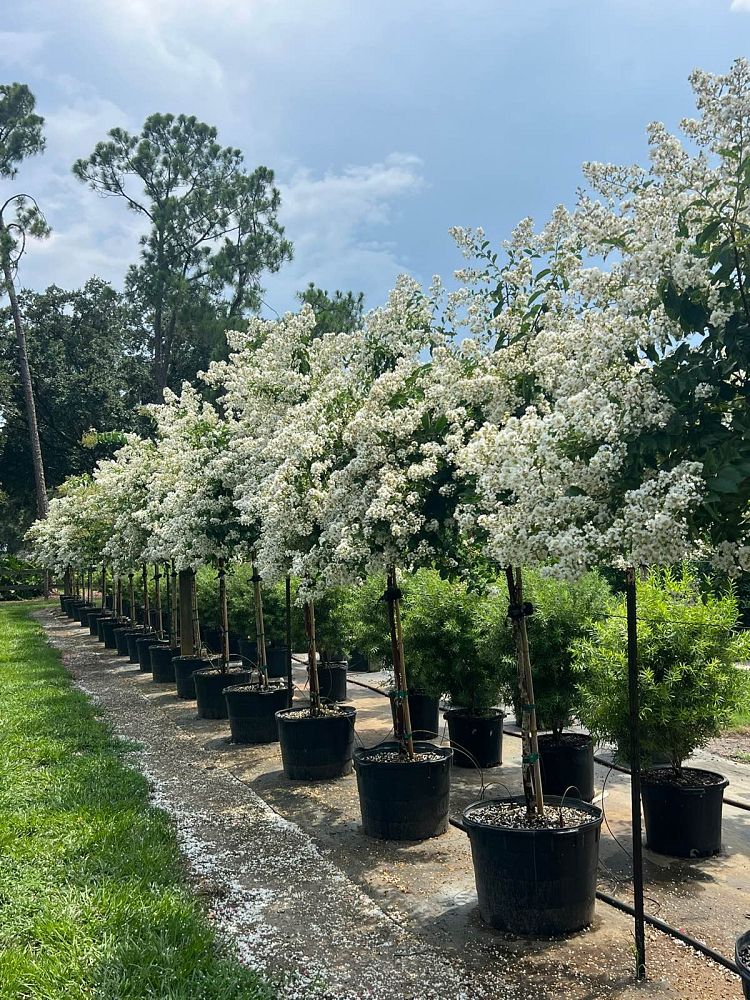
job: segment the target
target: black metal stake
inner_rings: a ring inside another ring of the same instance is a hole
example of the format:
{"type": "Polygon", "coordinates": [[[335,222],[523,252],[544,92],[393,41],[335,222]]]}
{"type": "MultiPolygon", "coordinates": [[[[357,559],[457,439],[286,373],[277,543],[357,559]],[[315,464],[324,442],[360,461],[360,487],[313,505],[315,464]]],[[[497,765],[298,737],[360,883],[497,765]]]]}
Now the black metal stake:
{"type": "Polygon", "coordinates": [[[629,567],[626,573],[627,646],[630,725],[631,787],[631,819],[633,843],[634,930],[636,957],[636,979],[643,980],[646,974],[643,868],[641,818],[641,793],[639,684],[637,636],[636,570],[629,567]]]}
{"type": "Polygon", "coordinates": [[[289,707],[292,708],[293,698],[292,649],[291,602],[291,582],[290,575],[287,574],[285,582],[285,617],[286,639],[286,668],[289,696],[289,707]]]}

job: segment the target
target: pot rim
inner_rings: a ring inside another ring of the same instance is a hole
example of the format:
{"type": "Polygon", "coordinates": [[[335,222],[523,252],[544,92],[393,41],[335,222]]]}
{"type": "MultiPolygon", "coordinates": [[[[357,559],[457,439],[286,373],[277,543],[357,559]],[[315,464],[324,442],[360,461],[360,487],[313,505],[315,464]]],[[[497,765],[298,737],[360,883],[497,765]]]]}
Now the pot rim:
{"type": "MultiPolygon", "coordinates": [[[[589,734],[564,730],[561,735],[564,736],[574,736],[579,737],[582,741],[575,749],[579,749],[593,744],[593,737],[589,734]]],[[[564,744],[557,744],[553,742],[553,732],[542,732],[538,734],[538,741],[545,740],[545,749],[564,749],[564,744]],[[548,747],[547,741],[550,741],[550,746],[548,747]]]]}
{"type": "Polygon", "coordinates": [[[659,765],[661,766],[645,769],[641,771],[641,784],[653,787],[668,787],[686,791],[696,791],[703,790],[720,786],[726,788],[730,782],[725,776],[720,773],[703,768],[697,768],[689,767],[688,770],[698,771],[704,774],[709,775],[717,779],[709,784],[697,784],[693,785],[666,781],[648,781],[648,774],[658,771],[671,771],[674,769],[669,765],[659,765]]]}
{"type": "Polygon", "coordinates": [[[344,718],[352,718],[356,716],[356,708],[345,705],[339,705],[340,713],[334,716],[308,716],[293,718],[288,718],[288,713],[300,711],[300,708],[287,708],[278,710],[275,714],[276,719],[294,724],[310,722],[316,724],[323,722],[334,722],[344,718]]]}
{"type": "Polygon", "coordinates": [[[750,944],[750,930],[743,932],[736,940],[735,949],[735,957],[737,966],[740,971],[741,978],[750,982],[750,961],[741,959],[739,952],[741,948],[745,947],[750,944]]]}
{"type": "Polygon", "coordinates": [[[468,709],[457,706],[449,707],[443,710],[443,714],[446,718],[457,716],[487,721],[491,719],[506,718],[508,714],[499,708],[490,708],[486,713],[480,714],[473,714],[468,709]]]}
{"type": "Polygon", "coordinates": [[[225,694],[233,693],[241,695],[253,696],[258,695],[263,696],[274,695],[282,692],[288,696],[288,687],[284,686],[278,686],[270,687],[266,689],[254,686],[252,690],[246,690],[250,686],[250,682],[227,686],[224,690],[225,694]]]}
{"type": "Polygon", "coordinates": [[[429,760],[422,760],[406,761],[402,760],[386,761],[376,761],[367,759],[370,755],[398,748],[398,742],[390,741],[370,748],[360,747],[354,748],[353,757],[358,766],[364,766],[379,768],[395,768],[407,766],[412,767],[417,766],[426,767],[450,762],[454,755],[453,748],[448,746],[440,746],[426,741],[422,740],[414,742],[415,752],[437,752],[441,757],[441,761],[429,760]]]}
{"type": "MultiPolygon", "coordinates": [[[[506,796],[478,800],[465,807],[462,813],[462,822],[467,833],[471,830],[494,831],[518,836],[531,837],[551,834],[557,837],[571,834],[595,826],[601,826],[603,819],[603,811],[597,806],[572,797],[565,797],[565,802],[569,804],[575,803],[576,807],[590,813],[591,817],[589,821],[562,828],[522,829],[478,822],[469,815],[473,809],[495,802],[506,803],[510,802],[525,803],[525,796],[506,796]]],[[[545,805],[554,806],[563,803],[563,796],[545,796],[545,805]]]]}

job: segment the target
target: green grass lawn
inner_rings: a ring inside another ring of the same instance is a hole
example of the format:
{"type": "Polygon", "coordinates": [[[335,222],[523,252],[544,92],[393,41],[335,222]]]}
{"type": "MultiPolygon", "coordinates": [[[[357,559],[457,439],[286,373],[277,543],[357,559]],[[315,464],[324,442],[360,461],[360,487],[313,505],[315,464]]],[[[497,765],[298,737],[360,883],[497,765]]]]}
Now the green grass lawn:
{"type": "Polygon", "coordinates": [[[51,1000],[154,998],[158,1000],[214,1000],[269,997],[266,987],[221,948],[201,908],[184,881],[174,832],[165,813],[149,805],[147,781],[123,762],[124,746],[109,732],[86,697],[73,688],[56,652],[46,644],[41,626],[29,618],[29,610],[42,604],[0,605],[0,959],[0,998],[51,1000]]]}

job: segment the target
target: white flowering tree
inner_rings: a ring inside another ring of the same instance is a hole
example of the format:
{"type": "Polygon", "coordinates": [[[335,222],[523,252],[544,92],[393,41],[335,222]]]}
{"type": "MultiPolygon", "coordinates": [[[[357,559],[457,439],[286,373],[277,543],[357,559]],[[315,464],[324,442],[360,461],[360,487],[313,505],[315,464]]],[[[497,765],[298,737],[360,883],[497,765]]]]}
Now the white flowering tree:
{"type": "MultiPolygon", "coordinates": [[[[149,498],[145,508],[145,517],[149,527],[148,553],[152,561],[167,561],[177,571],[194,571],[207,564],[218,568],[222,622],[221,664],[225,670],[228,659],[228,627],[226,609],[225,575],[227,563],[248,553],[248,532],[240,523],[227,476],[228,424],[218,409],[202,398],[198,390],[185,383],[179,395],[165,389],[165,404],[148,408],[156,424],[156,462],[149,481],[149,498]]],[[[264,655],[259,664],[267,684],[264,655]]]]}
{"type": "Polygon", "coordinates": [[[672,469],[682,461],[699,462],[703,482],[701,502],[691,516],[692,530],[719,567],[731,571],[750,568],[748,509],[750,502],[750,412],[747,405],[750,364],[750,62],[739,58],[727,73],[716,75],[697,70],[690,76],[699,115],[681,121],[682,139],[657,122],[648,127],[650,163],[647,168],[590,163],[584,167],[590,190],[582,195],[575,216],[575,226],[588,253],[607,260],[606,267],[593,269],[600,301],[611,301],[624,321],[648,327],[640,349],[651,367],[653,385],[670,404],[669,416],[656,432],[645,434],[640,443],[640,461],[653,467],[672,469]]]}
{"type": "Polygon", "coordinates": [[[94,476],[111,511],[112,523],[111,533],[103,548],[103,559],[110,564],[116,578],[128,575],[131,616],[135,605],[133,579],[137,566],[141,566],[145,626],[150,627],[149,595],[146,563],[150,529],[145,513],[149,497],[150,481],[157,462],[156,448],[153,441],[130,434],[125,436],[125,442],[112,457],[99,463],[94,476]]]}

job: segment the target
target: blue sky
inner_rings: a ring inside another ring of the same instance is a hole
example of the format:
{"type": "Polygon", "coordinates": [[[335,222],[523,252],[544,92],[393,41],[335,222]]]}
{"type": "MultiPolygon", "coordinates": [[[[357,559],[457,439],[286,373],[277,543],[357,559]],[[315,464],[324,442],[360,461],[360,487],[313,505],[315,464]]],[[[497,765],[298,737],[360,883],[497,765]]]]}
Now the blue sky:
{"type": "Polygon", "coordinates": [[[72,177],[69,166],[117,124],[135,131],[152,111],[187,112],[219,127],[221,141],[243,149],[248,164],[264,163],[275,169],[283,198],[282,218],[296,249],[295,261],[266,282],[267,301],[278,311],[294,306],[294,292],[312,280],[326,288],[364,290],[369,306],[381,302],[400,270],[428,283],[434,272],[447,277],[461,262],[447,232],[451,225],[482,225],[495,241],[505,237],[518,219],[529,214],[542,221],[557,202],[573,202],[583,160],[644,161],[646,123],[659,119],[672,128],[693,109],[687,76],[694,66],[724,72],[735,57],[750,54],[750,0],[431,0],[28,0],[13,4],[5,0],[0,45],[2,79],[28,82],[47,121],[48,151],[22,169],[17,184],[39,198],[55,233],[48,242],[30,247],[20,273],[23,285],[77,287],[94,273],[118,285],[136,253],[140,222],[118,202],[99,198],[72,177]]]}

